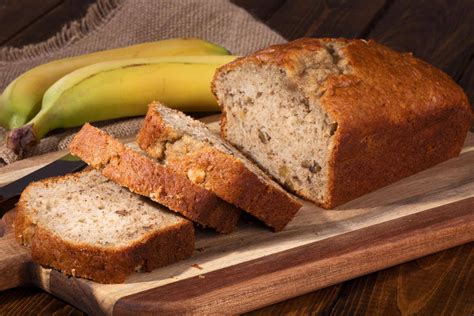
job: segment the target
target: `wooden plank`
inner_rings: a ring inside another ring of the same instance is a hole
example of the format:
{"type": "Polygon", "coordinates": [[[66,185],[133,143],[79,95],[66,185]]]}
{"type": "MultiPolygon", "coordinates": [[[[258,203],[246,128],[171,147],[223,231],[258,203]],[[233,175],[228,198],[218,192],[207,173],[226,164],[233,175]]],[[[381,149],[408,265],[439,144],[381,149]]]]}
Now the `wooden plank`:
{"type": "Polygon", "coordinates": [[[337,315],[362,315],[371,314],[375,311],[382,315],[469,315],[474,309],[474,303],[472,293],[469,289],[474,289],[474,244],[470,243],[444,252],[435,254],[391,269],[384,270],[367,278],[350,281],[346,284],[341,294],[344,299],[340,299],[332,308],[332,312],[337,315]]]}
{"type": "MultiPolygon", "coordinates": [[[[56,32],[60,31],[63,26],[69,22],[80,18],[85,15],[87,8],[96,0],[83,0],[79,1],[73,0],[52,1],[54,0],[42,1],[34,1],[34,5],[30,1],[22,0],[27,3],[31,5],[22,7],[25,12],[25,7],[34,6],[35,10],[29,9],[26,11],[31,12],[36,12],[36,8],[39,6],[38,3],[49,2],[54,2],[57,4],[37,19],[32,21],[28,24],[19,32],[3,43],[3,45],[14,46],[18,47],[29,44],[43,41],[53,36],[56,32]]],[[[21,14],[17,13],[17,16],[24,17],[23,11],[21,14]]]]}
{"type": "Polygon", "coordinates": [[[233,3],[243,8],[247,11],[251,13],[252,15],[258,19],[265,21],[276,11],[285,3],[285,0],[265,0],[261,1],[247,0],[232,0],[233,3]]]}
{"type": "Polygon", "coordinates": [[[0,18],[1,24],[0,41],[0,45],[4,45],[7,44],[9,39],[22,32],[29,25],[40,18],[45,14],[61,3],[61,0],[44,0],[40,1],[28,0],[4,0],[0,2],[0,18]]]}
{"type": "MultiPolygon", "coordinates": [[[[464,71],[464,72],[460,80],[459,79],[459,84],[463,87],[467,95],[471,105],[471,109],[472,109],[474,113],[474,59],[471,55],[471,59],[469,64],[464,71]]],[[[472,121],[471,127],[471,131],[474,132],[474,121],[472,121]]]]}
{"type": "Polygon", "coordinates": [[[303,295],[253,311],[245,314],[245,315],[250,316],[277,315],[329,315],[332,308],[340,296],[344,287],[344,282],[336,285],[321,289],[308,294],[303,295]]]}
{"type": "Polygon", "coordinates": [[[468,315],[474,308],[470,292],[465,289],[474,288],[474,243],[470,243],[387,269],[315,292],[308,294],[248,313],[253,316],[282,314],[303,315],[365,315],[369,314],[388,315],[410,315],[414,314],[427,315],[447,314],[458,315],[468,315]]]}
{"type": "Polygon", "coordinates": [[[345,234],[248,262],[205,274],[122,298],[115,304],[114,315],[130,315],[136,313],[156,313],[165,314],[188,313],[238,313],[253,309],[299,295],[389,266],[397,264],[460,244],[474,240],[474,236],[464,233],[474,230],[474,197],[466,200],[439,207],[429,212],[423,212],[345,234]]]}
{"type": "Polygon", "coordinates": [[[32,277],[29,269],[31,261],[30,251],[16,242],[13,229],[14,212],[11,211],[2,217],[2,222],[4,223],[5,227],[4,235],[0,236],[0,291],[6,289],[29,284],[32,282],[32,277]]]}
{"type": "Polygon", "coordinates": [[[385,0],[378,0],[370,1],[358,0],[324,1],[287,0],[279,9],[266,20],[266,24],[289,40],[295,39],[301,37],[343,37],[352,38],[362,36],[370,25],[372,20],[378,16],[389,3],[385,0]]]}
{"type": "Polygon", "coordinates": [[[450,0],[422,0],[418,1],[406,0],[396,0],[370,32],[368,36],[397,50],[413,52],[415,56],[425,60],[445,71],[456,80],[460,79],[469,62],[474,50],[474,0],[460,0],[455,3],[450,0]]]}
{"type": "Polygon", "coordinates": [[[22,287],[1,292],[0,299],[0,315],[43,315],[66,316],[85,316],[85,314],[67,303],[51,295],[46,292],[34,287],[22,287]]]}

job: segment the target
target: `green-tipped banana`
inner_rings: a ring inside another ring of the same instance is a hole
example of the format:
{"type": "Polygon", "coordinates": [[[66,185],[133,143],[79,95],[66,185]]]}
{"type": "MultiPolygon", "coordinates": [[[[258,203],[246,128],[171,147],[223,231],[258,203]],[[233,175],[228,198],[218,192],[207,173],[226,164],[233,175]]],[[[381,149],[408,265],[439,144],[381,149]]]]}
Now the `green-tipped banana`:
{"type": "Polygon", "coordinates": [[[38,114],[23,127],[14,130],[9,134],[8,144],[15,152],[20,153],[25,149],[33,145],[53,129],[79,126],[87,122],[133,116],[144,115],[150,102],[155,100],[160,101],[171,107],[186,111],[213,111],[219,109],[210,87],[215,70],[219,67],[234,60],[236,56],[193,56],[183,57],[178,56],[147,59],[137,59],[100,63],[79,69],[65,76],[48,89],[44,95],[42,108],[38,114]]]}
{"type": "Polygon", "coordinates": [[[0,98],[0,126],[10,129],[21,127],[38,113],[41,107],[41,101],[46,90],[55,82],[65,75],[77,69],[100,62],[134,58],[147,58],[163,56],[216,55],[228,55],[228,51],[221,47],[206,41],[198,39],[170,39],[160,41],[147,43],[121,48],[103,51],[75,57],[62,59],[38,66],[26,72],[10,83],[4,91],[0,98]]]}

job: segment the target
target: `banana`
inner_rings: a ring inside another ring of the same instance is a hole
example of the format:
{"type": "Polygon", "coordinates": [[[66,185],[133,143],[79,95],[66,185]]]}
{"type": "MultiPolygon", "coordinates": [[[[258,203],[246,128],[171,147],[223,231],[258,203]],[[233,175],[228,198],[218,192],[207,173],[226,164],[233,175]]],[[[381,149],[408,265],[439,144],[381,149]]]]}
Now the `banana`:
{"type": "Polygon", "coordinates": [[[96,63],[117,60],[135,58],[144,58],[164,56],[195,55],[229,55],[228,51],[224,48],[203,40],[197,39],[171,39],[147,43],[121,48],[103,51],[75,57],[62,59],[41,65],[26,72],[10,83],[4,91],[0,98],[0,126],[10,129],[21,127],[37,113],[41,107],[41,102],[44,92],[55,82],[65,75],[79,68],[96,63]]]}
{"type": "Polygon", "coordinates": [[[219,67],[234,60],[237,56],[178,56],[146,59],[134,59],[100,63],[88,66],[74,71],[60,79],[48,89],[44,95],[42,108],[38,114],[23,127],[14,130],[9,134],[8,146],[16,152],[21,154],[23,150],[35,144],[50,131],[57,128],[65,128],[79,126],[87,122],[133,116],[144,115],[150,102],[155,100],[160,101],[169,106],[184,111],[213,111],[219,109],[210,88],[211,81],[215,71],[219,67]]]}

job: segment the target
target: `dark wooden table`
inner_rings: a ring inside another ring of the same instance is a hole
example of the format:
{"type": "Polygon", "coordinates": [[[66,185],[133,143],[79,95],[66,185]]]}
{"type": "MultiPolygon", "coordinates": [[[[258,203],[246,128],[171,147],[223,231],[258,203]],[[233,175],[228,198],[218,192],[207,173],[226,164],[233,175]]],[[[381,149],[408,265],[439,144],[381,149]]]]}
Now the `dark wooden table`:
{"type": "MultiPolygon", "coordinates": [[[[301,37],[330,37],[371,38],[400,51],[408,51],[442,69],[454,78],[466,91],[472,104],[474,103],[474,0],[468,0],[328,0],[324,1],[316,0],[235,0],[234,2],[243,7],[289,40],[301,37]]],[[[474,315],[474,247],[471,243],[323,289],[255,311],[251,314],[338,314],[358,315],[363,314],[392,315],[407,314],[430,315],[474,315]]],[[[0,0],[0,46],[20,46],[44,40],[56,32],[67,22],[82,17],[92,0],[0,0]]],[[[59,315],[78,315],[83,313],[66,303],[36,288],[20,288],[0,292],[0,315],[50,314],[59,315]]]]}

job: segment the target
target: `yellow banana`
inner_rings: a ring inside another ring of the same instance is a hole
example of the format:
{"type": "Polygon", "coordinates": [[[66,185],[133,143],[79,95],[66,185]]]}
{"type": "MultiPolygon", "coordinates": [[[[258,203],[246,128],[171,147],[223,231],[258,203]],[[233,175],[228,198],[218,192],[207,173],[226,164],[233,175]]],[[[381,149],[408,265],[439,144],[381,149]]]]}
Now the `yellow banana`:
{"type": "Polygon", "coordinates": [[[219,67],[234,60],[237,56],[177,56],[145,59],[134,59],[94,64],[74,71],[60,79],[47,90],[44,96],[42,108],[38,114],[22,128],[15,129],[10,133],[8,142],[9,147],[20,153],[26,148],[32,145],[53,129],[79,126],[87,122],[141,115],[145,114],[149,103],[154,100],[160,101],[171,107],[186,111],[213,111],[219,109],[210,88],[211,81],[215,71],[219,67]]]}
{"type": "Polygon", "coordinates": [[[41,65],[26,72],[10,83],[4,91],[0,98],[0,126],[10,129],[21,127],[37,113],[41,107],[41,102],[44,92],[55,82],[65,75],[79,68],[96,63],[117,60],[135,58],[144,58],[164,56],[195,55],[228,55],[228,51],[221,47],[206,41],[198,39],[171,39],[147,43],[121,48],[103,51],[75,57],[62,59],[41,65]]]}

